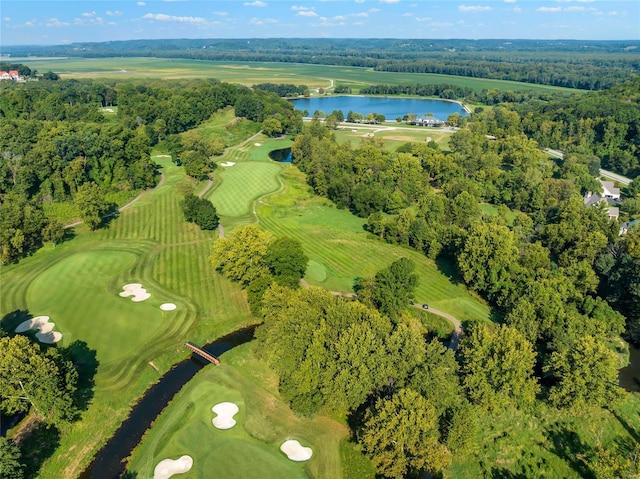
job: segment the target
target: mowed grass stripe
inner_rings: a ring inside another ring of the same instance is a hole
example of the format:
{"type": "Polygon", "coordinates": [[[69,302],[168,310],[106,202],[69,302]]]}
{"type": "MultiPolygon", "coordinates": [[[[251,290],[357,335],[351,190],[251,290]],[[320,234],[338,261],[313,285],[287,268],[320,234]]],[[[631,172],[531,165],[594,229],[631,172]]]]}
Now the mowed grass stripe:
{"type": "Polygon", "coordinates": [[[220,215],[236,217],[243,216],[251,213],[253,201],[263,196],[276,191],[281,187],[277,175],[282,167],[276,163],[256,162],[240,162],[220,173],[220,184],[212,193],[210,198],[220,215]]]}

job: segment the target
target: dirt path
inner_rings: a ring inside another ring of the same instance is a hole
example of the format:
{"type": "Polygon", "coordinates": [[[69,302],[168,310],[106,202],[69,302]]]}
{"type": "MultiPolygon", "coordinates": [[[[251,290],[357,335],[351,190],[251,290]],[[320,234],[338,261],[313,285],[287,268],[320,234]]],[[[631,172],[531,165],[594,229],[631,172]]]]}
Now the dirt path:
{"type": "MultiPolygon", "coordinates": [[[[452,350],[456,351],[459,345],[459,343],[464,332],[463,328],[459,320],[447,313],[430,307],[424,309],[423,304],[417,303],[413,303],[412,306],[414,307],[441,317],[449,321],[454,327],[454,331],[449,341],[445,345],[452,350]]],[[[356,298],[358,296],[354,293],[348,293],[333,291],[330,292],[335,296],[340,296],[352,298],[356,298]]],[[[305,280],[301,278],[300,283],[304,288],[309,288],[311,285],[305,280]]]]}
{"type": "Polygon", "coordinates": [[[209,179],[206,185],[203,189],[198,195],[198,198],[202,198],[210,189],[213,185],[214,181],[213,179],[209,179]]]}

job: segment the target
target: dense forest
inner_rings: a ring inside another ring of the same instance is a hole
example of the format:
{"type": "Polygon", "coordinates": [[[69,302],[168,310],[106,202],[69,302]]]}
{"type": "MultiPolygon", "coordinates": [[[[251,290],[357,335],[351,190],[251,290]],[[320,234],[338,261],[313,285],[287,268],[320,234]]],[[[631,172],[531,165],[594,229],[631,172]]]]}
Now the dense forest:
{"type": "Polygon", "coordinates": [[[101,226],[103,216],[115,208],[106,200],[109,193],[135,191],[153,186],[157,180],[156,168],[150,159],[151,147],[164,139],[169,150],[185,167],[190,176],[205,179],[215,166],[213,156],[222,154],[225,144],[209,141],[198,135],[177,135],[200,124],[221,108],[234,105],[238,116],[253,122],[265,123],[264,128],[277,135],[287,132],[296,133],[302,126],[301,114],[294,112],[291,104],[272,92],[212,81],[191,81],[170,83],[117,83],[107,84],[89,81],[64,80],[21,83],[5,82],[0,89],[0,260],[3,264],[14,261],[36,249],[45,241],[57,242],[63,238],[62,225],[54,218],[45,216],[43,204],[75,203],[83,220],[93,228],[101,226]],[[117,107],[117,116],[108,113],[117,107]]]}
{"type": "Polygon", "coordinates": [[[343,39],[177,39],[173,40],[137,40],[96,43],[78,43],[56,46],[12,46],[5,49],[7,53],[17,56],[37,55],[54,56],[108,57],[115,56],[148,56],[168,58],[184,58],[214,61],[284,62],[367,67],[382,71],[444,74],[517,81],[591,90],[605,89],[629,78],[640,69],[637,41],[575,41],[501,40],[343,39]]]}

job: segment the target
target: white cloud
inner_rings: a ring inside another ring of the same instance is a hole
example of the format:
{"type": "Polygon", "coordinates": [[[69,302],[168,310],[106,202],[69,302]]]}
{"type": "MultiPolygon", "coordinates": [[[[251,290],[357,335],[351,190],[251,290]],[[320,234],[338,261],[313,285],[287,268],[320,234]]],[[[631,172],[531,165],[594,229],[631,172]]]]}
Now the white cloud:
{"type": "Polygon", "coordinates": [[[401,16],[406,17],[412,17],[413,15],[413,13],[405,13],[401,16]]]}
{"type": "Polygon", "coordinates": [[[313,7],[309,7],[296,5],[292,5],[294,6],[291,6],[291,10],[298,11],[304,11],[315,10],[315,8],[313,7]]]}
{"type": "Polygon", "coordinates": [[[254,17],[249,20],[249,24],[251,25],[262,26],[266,24],[273,24],[278,23],[278,20],[270,18],[266,18],[262,19],[255,17],[254,17]]]}
{"type": "Polygon", "coordinates": [[[433,22],[429,24],[430,27],[435,28],[448,28],[453,26],[453,24],[448,22],[433,22]]]}
{"type": "Polygon", "coordinates": [[[546,7],[540,7],[535,11],[544,12],[560,12],[562,9],[562,7],[548,7],[544,6],[546,7]]]}
{"type": "MultiPolygon", "coordinates": [[[[57,28],[61,27],[65,27],[70,25],[69,23],[60,21],[58,18],[48,18],[45,24],[46,27],[53,27],[57,28]]],[[[32,22],[28,22],[26,23],[30,23],[32,22]]]]}
{"type": "Polygon", "coordinates": [[[218,16],[227,16],[228,14],[228,12],[224,11],[215,11],[211,14],[218,16]]]}
{"type": "Polygon", "coordinates": [[[364,0],[355,0],[355,3],[363,3],[366,1],[364,0]]]}
{"type": "Polygon", "coordinates": [[[474,6],[460,5],[458,8],[459,11],[467,13],[470,12],[474,13],[476,12],[487,11],[492,10],[492,7],[488,6],[474,6]]]}
{"type": "Polygon", "coordinates": [[[504,0],[505,3],[516,3],[517,0],[504,0]]]}
{"type": "Polygon", "coordinates": [[[11,18],[7,16],[6,18],[5,16],[3,20],[6,22],[10,22],[11,20],[11,18]]]}
{"type": "Polygon", "coordinates": [[[142,1],[138,1],[137,4],[139,6],[145,6],[146,4],[146,3],[142,1]]]}
{"type": "Polygon", "coordinates": [[[370,13],[376,13],[381,11],[381,9],[376,8],[372,8],[367,11],[370,13]]]}
{"type": "Polygon", "coordinates": [[[399,2],[399,0],[378,0],[381,2],[379,3],[388,4],[394,4],[399,2]]]}
{"type": "Polygon", "coordinates": [[[121,11],[117,11],[118,10],[114,11],[107,11],[105,12],[107,16],[120,16],[124,13],[121,11]]]}
{"type": "Polygon", "coordinates": [[[574,6],[570,7],[564,8],[564,11],[569,12],[581,12],[585,11],[585,7],[581,6],[574,6]]]}
{"type": "Polygon", "coordinates": [[[260,0],[256,0],[252,2],[244,2],[243,6],[260,7],[266,7],[267,5],[268,4],[260,0]]]}
{"type": "Polygon", "coordinates": [[[144,14],[143,18],[153,20],[167,22],[187,23],[197,25],[203,25],[207,23],[205,19],[201,17],[183,16],[177,16],[162,14],[153,14],[149,13],[145,15],[144,14]]]}
{"type": "Polygon", "coordinates": [[[431,21],[433,19],[430,17],[415,17],[416,21],[421,22],[431,21]]]}
{"type": "Polygon", "coordinates": [[[86,17],[92,17],[96,15],[96,13],[97,12],[94,11],[90,12],[82,13],[81,16],[86,17]]]}
{"type": "Polygon", "coordinates": [[[617,11],[609,11],[608,14],[610,16],[615,16],[619,14],[619,12],[617,11]]]}
{"type": "Polygon", "coordinates": [[[520,7],[516,6],[513,8],[513,12],[519,13],[523,10],[520,7]]]}
{"type": "Polygon", "coordinates": [[[297,12],[296,16],[309,17],[316,17],[319,15],[315,12],[310,10],[303,10],[297,12]]]}

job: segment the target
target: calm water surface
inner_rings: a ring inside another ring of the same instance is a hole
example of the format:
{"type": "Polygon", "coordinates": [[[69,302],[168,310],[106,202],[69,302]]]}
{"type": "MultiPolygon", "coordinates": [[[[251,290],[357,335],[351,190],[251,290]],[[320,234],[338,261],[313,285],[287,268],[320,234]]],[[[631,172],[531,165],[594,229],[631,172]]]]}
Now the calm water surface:
{"type": "Polygon", "coordinates": [[[350,110],[365,115],[372,113],[383,114],[387,120],[393,120],[408,114],[416,114],[419,118],[431,113],[435,118],[445,121],[448,116],[454,113],[459,113],[462,117],[468,114],[461,105],[456,102],[433,99],[387,97],[343,96],[330,96],[328,97],[319,97],[291,100],[297,110],[303,111],[308,110],[310,116],[317,110],[322,111],[328,115],[334,110],[342,110],[345,118],[350,110]]]}

